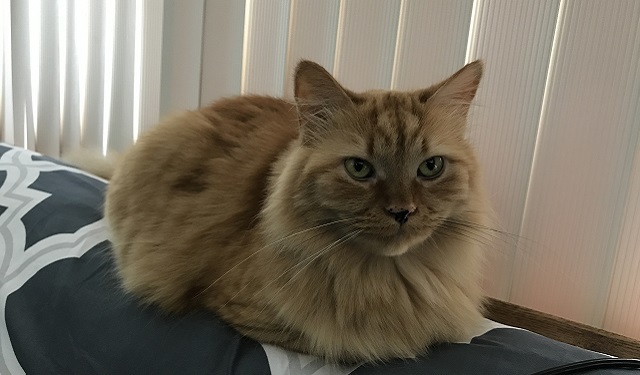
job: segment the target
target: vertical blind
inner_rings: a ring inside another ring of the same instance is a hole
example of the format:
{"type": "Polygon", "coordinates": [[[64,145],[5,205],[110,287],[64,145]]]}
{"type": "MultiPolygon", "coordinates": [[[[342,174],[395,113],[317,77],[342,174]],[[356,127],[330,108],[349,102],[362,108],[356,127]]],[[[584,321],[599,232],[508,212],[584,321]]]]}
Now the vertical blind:
{"type": "Polygon", "coordinates": [[[55,156],[76,146],[120,150],[135,142],[137,135],[170,111],[195,108],[223,96],[252,93],[291,97],[292,70],[301,57],[318,61],[351,89],[385,88],[402,90],[423,87],[444,78],[469,61],[480,58],[486,62],[486,73],[471,114],[469,137],[477,147],[498,221],[485,287],[489,295],[640,339],[640,2],[633,0],[604,1],[596,0],[334,0],[193,0],[186,2],[175,0],[13,0],[0,3],[0,126],[2,140],[55,156]]]}

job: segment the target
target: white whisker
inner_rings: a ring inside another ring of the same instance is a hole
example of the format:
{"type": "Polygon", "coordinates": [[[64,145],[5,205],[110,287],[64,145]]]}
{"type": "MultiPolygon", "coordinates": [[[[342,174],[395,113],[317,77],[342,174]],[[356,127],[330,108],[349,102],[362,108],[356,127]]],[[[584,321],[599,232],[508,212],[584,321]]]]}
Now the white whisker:
{"type": "Polygon", "coordinates": [[[287,269],[277,277],[272,280],[268,283],[255,294],[258,295],[277,280],[284,276],[290,271],[304,263],[306,263],[285,282],[263,306],[258,314],[262,313],[273,301],[279,293],[283,291],[286,286],[290,283],[307,267],[319,258],[325,255],[333,249],[340,245],[349,241],[361,234],[363,230],[357,230],[343,236],[337,240],[326,246],[317,253],[309,256],[303,260],[292,266],[287,269]]]}
{"type": "Polygon", "coordinates": [[[323,228],[328,226],[350,221],[355,219],[339,219],[331,222],[325,223],[293,233],[270,243],[260,248],[236,264],[225,272],[205,288],[198,293],[196,297],[202,294],[212,287],[223,278],[239,266],[255,256],[262,251],[270,247],[296,236],[307,233],[311,231],[323,228]]]}

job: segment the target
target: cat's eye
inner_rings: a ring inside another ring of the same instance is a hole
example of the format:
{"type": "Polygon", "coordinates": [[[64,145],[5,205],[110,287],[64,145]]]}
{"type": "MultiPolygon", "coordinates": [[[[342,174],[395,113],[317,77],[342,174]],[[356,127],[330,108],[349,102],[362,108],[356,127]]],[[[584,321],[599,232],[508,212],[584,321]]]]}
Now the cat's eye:
{"type": "Polygon", "coordinates": [[[364,180],[370,178],[374,175],[374,169],[372,165],[368,162],[362,159],[356,158],[348,158],[344,161],[344,165],[347,172],[351,177],[357,180],[364,180]]]}
{"type": "Polygon", "coordinates": [[[445,161],[444,157],[440,156],[435,156],[428,159],[421,163],[418,169],[417,174],[421,177],[427,179],[433,179],[441,175],[444,170],[445,161]]]}

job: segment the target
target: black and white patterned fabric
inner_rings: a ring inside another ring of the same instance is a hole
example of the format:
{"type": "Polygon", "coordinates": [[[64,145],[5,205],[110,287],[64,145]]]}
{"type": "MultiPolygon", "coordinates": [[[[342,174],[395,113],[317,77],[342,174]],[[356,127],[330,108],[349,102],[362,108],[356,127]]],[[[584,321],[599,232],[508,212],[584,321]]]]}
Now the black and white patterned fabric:
{"type": "Polygon", "coordinates": [[[123,294],[114,276],[108,233],[101,212],[106,182],[56,161],[26,150],[0,144],[0,374],[271,374],[275,375],[450,374],[529,374],[542,369],[601,355],[560,343],[526,331],[503,326],[489,321],[470,342],[438,345],[426,356],[413,360],[397,360],[384,364],[364,364],[347,368],[330,365],[316,358],[257,343],[240,335],[210,312],[196,312],[183,316],[168,316],[153,307],[143,307],[134,299],[123,294]]]}

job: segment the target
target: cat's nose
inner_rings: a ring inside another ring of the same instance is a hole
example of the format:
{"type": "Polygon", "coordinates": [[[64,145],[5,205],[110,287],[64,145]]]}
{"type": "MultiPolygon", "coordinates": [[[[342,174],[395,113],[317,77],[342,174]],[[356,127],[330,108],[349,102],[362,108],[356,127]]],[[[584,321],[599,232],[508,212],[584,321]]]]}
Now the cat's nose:
{"type": "Polygon", "coordinates": [[[394,217],[395,221],[401,224],[405,224],[408,220],[409,216],[415,212],[416,207],[412,205],[401,207],[395,206],[387,208],[387,213],[394,217]]]}

